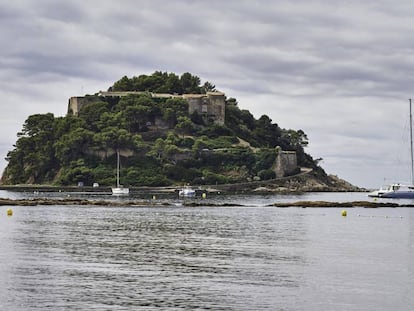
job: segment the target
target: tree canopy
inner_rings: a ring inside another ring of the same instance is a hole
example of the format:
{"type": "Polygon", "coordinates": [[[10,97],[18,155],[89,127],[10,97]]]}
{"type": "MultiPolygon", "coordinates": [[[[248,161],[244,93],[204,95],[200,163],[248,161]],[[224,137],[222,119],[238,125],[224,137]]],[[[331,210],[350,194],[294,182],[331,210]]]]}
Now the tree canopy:
{"type": "Polygon", "coordinates": [[[202,85],[199,77],[187,72],[179,76],[174,73],[171,73],[156,71],[150,75],[145,75],[145,74],[128,78],[126,75],[112,85],[108,90],[111,91],[145,91],[157,93],[184,94],[203,94],[210,91],[215,91],[215,86],[207,81],[202,85]]]}

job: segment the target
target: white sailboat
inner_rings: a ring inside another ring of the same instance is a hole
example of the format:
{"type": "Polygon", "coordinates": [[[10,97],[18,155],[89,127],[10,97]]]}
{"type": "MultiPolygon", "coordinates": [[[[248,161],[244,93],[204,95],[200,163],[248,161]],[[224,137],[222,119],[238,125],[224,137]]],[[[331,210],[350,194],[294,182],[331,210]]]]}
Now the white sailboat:
{"type": "Polygon", "coordinates": [[[410,129],[410,141],[411,163],[411,185],[409,184],[394,183],[386,187],[383,187],[378,190],[372,192],[367,195],[373,197],[385,198],[408,199],[414,199],[414,169],[413,146],[413,139],[412,116],[412,106],[411,99],[409,99],[410,129]]]}
{"type": "Polygon", "coordinates": [[[119,150],[117,150],[117,173],[116,180],[117,178],[117,183],[116,187],[112,187],[112,194],[115,195],[128,195],[129,193],[129,188],[125,187],[120,184],[120,157],[119,150]]]}

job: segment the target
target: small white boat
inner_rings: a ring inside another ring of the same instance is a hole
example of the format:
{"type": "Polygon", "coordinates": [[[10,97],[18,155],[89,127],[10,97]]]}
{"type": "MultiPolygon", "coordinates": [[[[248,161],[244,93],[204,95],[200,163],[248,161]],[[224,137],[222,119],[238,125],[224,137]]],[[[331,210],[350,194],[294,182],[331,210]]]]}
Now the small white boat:
{"type": "Polygon", "coordinates": [[[121,185],[118,186],[120,187],[113,187],[112,190],[112,194],[115,195],[128,195],[129,193],[129,188],[124,187],[121,185]]]}
{"type": "Polygon", "coordinates": [[[179,196],[182,197],[192,197],[196,195],[196,191],[192,188],[188,186],[186,186],[182,188],[179,191],[179,196]]]}
{"type": "Polygon", "coordinates": [[[120,184],[119,171],[120,173],[120,157],[119,150],[117,150],[117,185],[116,187],[112,187],[112,194],[115,195],[128,195],[129,193],[129,188],[125,187],[121,185],[120,184]]]}

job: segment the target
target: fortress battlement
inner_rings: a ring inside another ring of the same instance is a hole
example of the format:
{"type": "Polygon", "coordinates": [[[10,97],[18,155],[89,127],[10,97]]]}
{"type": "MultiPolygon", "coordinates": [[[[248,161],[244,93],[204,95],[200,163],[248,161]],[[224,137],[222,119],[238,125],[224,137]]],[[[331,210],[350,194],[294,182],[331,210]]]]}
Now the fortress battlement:
{"type": "MultiPolygon", "coordinates": [[[[189,115],[196,111],[202,115],[206,115],[216,123],[223,125],[225,120],[225,94],[221,92],[208,92],[205,94],[172,94],[162,93],[140,92],[135,91],[119,92],[100,91],[97,95],[101,97],[122,97],[132,95],[137,95],[148,94],[154,98],[181,98],[187,100],[189,107],[189,115]]],[[[88,103],[85,97],[74,96],[69,99],[68,108],[68,113],[77,116],[84,105],[88,103]]]]}

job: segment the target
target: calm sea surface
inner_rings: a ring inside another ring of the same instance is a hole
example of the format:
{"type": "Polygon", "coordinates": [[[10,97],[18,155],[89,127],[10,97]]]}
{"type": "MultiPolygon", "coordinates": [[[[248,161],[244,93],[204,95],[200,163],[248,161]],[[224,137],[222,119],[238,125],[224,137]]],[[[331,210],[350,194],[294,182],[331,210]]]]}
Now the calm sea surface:
{"type": "MultiPolygon", "coordinates": [[[[210,201],[243,203],[244,207],[183,207],[177,198],[159,197],[160,202],[168,201],[176,205],[165,207],[39,206],[35,207],[14,206],[12,217],[6,216],[6,206],[0,206],[0,310],[276,310],[414,310],[414,208],[347,209],[348,217],[342,217],[340,208],[273,208],[265,205],[279,201],[320,200],[339,201],[368,199],[365,194],[354,194],[309,194],[301,196],[273,196],[213,197],[210,201]]],[[[0,197],[20,198],[34,195],[0,191],[0,197]]]]}

